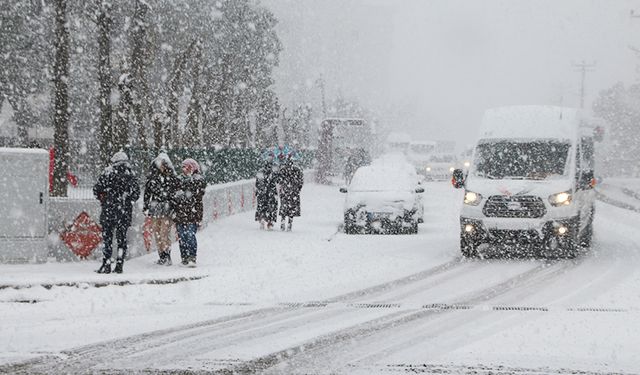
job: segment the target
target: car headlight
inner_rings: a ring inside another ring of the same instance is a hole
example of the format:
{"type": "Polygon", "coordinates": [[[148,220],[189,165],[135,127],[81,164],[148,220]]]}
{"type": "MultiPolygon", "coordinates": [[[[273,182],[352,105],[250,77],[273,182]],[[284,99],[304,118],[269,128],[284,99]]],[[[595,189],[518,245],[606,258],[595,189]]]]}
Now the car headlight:
{"type": "Polygon", "coordinates": [[[483,197],[479,194],[471,191],[466,191],[464,197],[464,203],[468,205],[475,206],[476,206],[481,202],[482,198],[483,197]]]}
{"type": "Polygon", "coordinates": [[[426,167],[426,171],[429,172],[431,171],[431,167],[427,166],[429,167],[426,167]]]}
{"type": "Polygon", "coordinates": [[[456,169],[454,167],[450,167],[449,170],[451,173],[456,169]]]}
{"type": "Polygon", "coordinates": [[[464,167],[466,167],[466,168],[470,167],[470,163],[469,161],[465,161],[464,163],[464,167]]]}
{"type": "Polygon", "coordinates": [[[550,195],[548,199],[551,205],[556,207],[561,206],[568,205],[570,204],[572,200],[572,196],[571,192],[567,191],[563,192],[562,192],[550,195]]]}

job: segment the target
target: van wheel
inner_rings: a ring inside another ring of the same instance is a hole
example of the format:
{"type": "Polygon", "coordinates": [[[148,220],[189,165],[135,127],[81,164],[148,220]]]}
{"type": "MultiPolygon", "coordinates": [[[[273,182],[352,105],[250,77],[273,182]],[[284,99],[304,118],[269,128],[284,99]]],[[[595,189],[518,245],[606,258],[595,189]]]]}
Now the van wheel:
{"type": "Polygon", "coordinates": [[[460,241],[460,247],[462,255],[467,258],[476,258],[478,255],[477,248],[477,244],[473,241],[464,237],[465,236],[461,236],[460,241]]]}
{"type": "Polygon", "coordinates": [[[581,246],[586,248],[590,248],[592,240],[593,232],[593,222],[595,209],[596,208],[592,207],[588,225],[586,226],[581,234],[580,239],[580,244],[581,246]]]}
{"type": "Polygon", "coordinates": [[[581,235],[580,245],[585,248],[590,248],[591,246],[592,239],[593,233],[593,224],[591,221],[584,229],[581,235]]]}
{"type": "Polygon", "coordinates": [[[575,236],[566,240],[566,242],[562,244],[563,245],[559,248],[561,256],[568,259],[572,259],[576,257],[577,256],[579,252],[579,248],[578,243],[576,236],[575,236]]]}

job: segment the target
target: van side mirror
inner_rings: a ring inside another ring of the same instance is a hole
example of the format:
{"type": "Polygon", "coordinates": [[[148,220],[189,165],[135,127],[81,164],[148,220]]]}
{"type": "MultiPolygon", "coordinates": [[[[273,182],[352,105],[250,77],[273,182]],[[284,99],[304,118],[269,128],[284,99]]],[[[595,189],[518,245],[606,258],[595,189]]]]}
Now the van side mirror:
{"type": "Polygon", "coordinates": [[[579,184],[579,188],[584,190],[591,189],[595,186],[596,182],[593,171],[591,170],[589,171],[583,171],[580,178],[579,184]]]}
{"type": "Polygon", "coordinates": [[[452,178],[451,182],[454,188],[458,189],[463,187],[464,186],[465,178],[464,173],[462,169],[454,169],[453,173],[452,174],[452,178]]]}
{"type": "Polygon", "coordinates": [[[425,189],[422,187],[417,187],[415,190],[416,193],[424,193],[425,189]]]}
{"type": "Polygon", "coordinates": [[[342,187],[338,190],[342,193],[347,193],[347,189],[346,187],[342,187]]]}

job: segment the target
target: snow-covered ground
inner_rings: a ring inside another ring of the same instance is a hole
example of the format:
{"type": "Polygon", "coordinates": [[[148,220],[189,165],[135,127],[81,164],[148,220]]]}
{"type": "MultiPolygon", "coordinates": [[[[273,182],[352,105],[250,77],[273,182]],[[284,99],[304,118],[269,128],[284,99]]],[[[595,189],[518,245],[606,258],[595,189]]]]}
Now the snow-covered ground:
{"type": "MultiPolygon", "coordinates": [[[[167,370],[198,371],[229,369],[239,372],[296,373],[576,373],[640,372],[640,362],[635,351],[640,343],[640,214],[598,201],[593,249],[576,260],[549,261],[530,259],[461,260],[458,248],[458,216],[462,193],[446,183],[425,184],[425,223],[420,225],[418,236],[348,235],[338,232],[344,196],[336,188],[309,184],[303,188],[303,216],[295,221],[292,233],[260,231],[250,212],[222,219],[199,233],[198,269],[156,266],[154,253],[126,262],[124,275],[98,275],[93,272],[99,265],[91,262],[32,265],[0,265],[0,365],[0,372],[79,372],[104,369],[114,372],[167,370]],[[32,358],[27,368],[9,365],[32,358]]],[[[601,188],[602,194],[618,194],[620,187],[613,182],[601,188]]],[[[640,199],[620,193],[630,206],[640,199]]],[[[174,260],[180,257],[174,247],[174,260]]]]}

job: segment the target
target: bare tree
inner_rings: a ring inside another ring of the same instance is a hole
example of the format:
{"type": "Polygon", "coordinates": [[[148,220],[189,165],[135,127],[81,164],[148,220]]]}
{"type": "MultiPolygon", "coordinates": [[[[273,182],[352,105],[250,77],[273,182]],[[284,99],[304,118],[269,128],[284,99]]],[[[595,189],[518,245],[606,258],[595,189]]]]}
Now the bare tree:
{"type": "Polygon", "coordinates": [[[65,197],[67,193],[67,181],[66,176],[68,169],[68,164],[69,150],[68,146],[69,140],[68,130],[69,114],[69,99],[68,88],[69,66],[69,33],[66,20],[67,4],[67,0],[55,0],[55,36],[54,43],[55,55],[53,69],[54,97],[54,110],[53,114],[54,132],[54,149],[55,153],[53,177],[53,196],[65,197]]]}
{"type": "Polygon", "coordinates": [[[98,32],[98,70],[100,119],[99,130],[100,160],[104,165],[108,164],[109,158],[112,152],[113,139],[111,118],[112,118],[111,96],[112,76],[110,60],[111,38],[111,29],[113,22],[110,14],[111,10],[110,1],[99,0],[99,6],[96,21],[98,32]]]}

